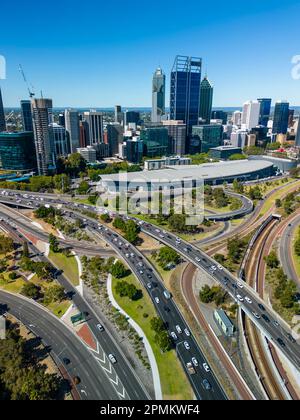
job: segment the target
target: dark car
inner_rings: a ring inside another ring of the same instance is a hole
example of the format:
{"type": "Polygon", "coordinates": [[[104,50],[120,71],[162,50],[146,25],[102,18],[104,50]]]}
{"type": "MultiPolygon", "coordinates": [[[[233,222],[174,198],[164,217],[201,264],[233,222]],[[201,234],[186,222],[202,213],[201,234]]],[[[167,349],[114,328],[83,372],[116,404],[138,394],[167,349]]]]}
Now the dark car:
{"type": "Polygon", "coordinates": [[[70,359],[66,358],[63,358],[63,362],[65,365],[69,365],[71,363],[70,359]]]}
{"type": "Polygon", "coordinates": [[[265,322],[270,323],[270,319],[264,314],[263,313],[262,318],[263,318],[265,322]]]}
{"type": "Polygon", "coordinates": [[[211,390],[212,388],[212,387],[208,380],[204,379],[202,383],[202,384],[206,390],[211,390]]]}
{"type": "Polygon", "coordinates": [[[291,334],[287,334],[287,338],[293,343],[296,343],[296,341],[291,334]]]}
{"type": "Polygon", "coordinates": [[[285,347],[285,342],[280,338],[277,339],[278,344],[282,347],[285,347]]]}
{"type": "Polygon", "coordinates": [[[170,312],[170,308],[166,306],[165,305],[164,309],[168,314],[170,312]]]}
{"type": "Polygon", "coordinates": [[[258,307],[263,311],[265,311],[266,310],[264,306],[262,304],[258,304],[258,307]]]}

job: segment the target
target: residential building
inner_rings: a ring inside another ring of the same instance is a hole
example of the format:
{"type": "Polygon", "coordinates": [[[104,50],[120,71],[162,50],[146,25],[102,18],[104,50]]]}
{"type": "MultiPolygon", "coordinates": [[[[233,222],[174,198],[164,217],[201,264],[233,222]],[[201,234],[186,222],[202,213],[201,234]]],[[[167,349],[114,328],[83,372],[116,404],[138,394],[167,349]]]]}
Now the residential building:
{"type": "Polygon", "coordinates": [[[210,124],[211,117],[212,113],[213,95],[213,87],[211,83],[208,79],[206,75],[201,83],[200,88],[200,123],[209,124],[210,124]]]}
{"type": "Polygon", "coordinates": [[[190,132],[191,134],[192,126],[198,125],[199,121],[200,103],[200,86],[201,82],[202,60],[201,58],[182,56],[176,56],[174,64],[171,74],[170,106],[170,120],[182,120],[187,126],[188,135],[190,132]]]}
{"type": "Polygon", "coordinates": [[[192,126],[192,139],[199,141],[199,147],[198,151],[196,143],[193,145],[196,149],[190,150],[191,153],[206,153],[210,150],[208,149],[222,145],[223,135],[223,126],[218,124],[212,125],[214,124],[208,124],[206,125],[192,126]]]}
{"type": "Polygon", "coordinates": [[[29,100],[23,100],[20,102],[21,108],[23,131],[33,132],[33,125],[32,116],[31,101],[29,100]]]}
{"type": "Polygon", "coordinates": [[[242,123],[242,112],[237,110],[238,111],[233,112],[232,118],[232,122],[234,126],[240,127],[242,123]]]}
{"type": "Polygon", "coordinates": [[[261,104],[257,101],[249,101],[244,104],[243,108],[242,119],[241,124],[243,129],[251,130],[251,129],[255,127],[259,124],[260,110],[261,104]]]}
{"type": "Polygon", "coordinates": [[[36,171],[37,166],[35,149],[34,138],[33,132],[0,132],[0,165],[1,169],[22,172],[36,171]]]}
{"type": "Polygon", "coordinates": [[[270,119],[271,105],[272,99],[268,98],[259,98],[258,101],[260,104],[259,123],[259,125],[261,125],[265,127],[267,127],[269,119],[270,119]]]}
{"type": "Polygon", "coordinates": [[[79,114],[77,110],[68,109],[66,110],[65,111],[65,127],[67,131],[69,139],[70,145],[70,151],[71,153],[75,153],[78,147],[79,149],[80,145],[80,135],[79,114]]]}
{"type": "Polygon", "coordinates": [[[0,89],[0,132],[6,131],[6,125],[4,109],[2,97],[1,88],[0,89]]]}
{"type": "Polygon", "coordinates": [[[247,136],[248,132],[245,130],[244,130],[241,129],[236,131],[231,134],[231,139],[230,141],[232,146],[237,147],[243,149],[247,144],[247,136]]]}
{"type": "Polygon", "coordinates": [[[162,117],[165,113],[165,91],[166,79],[165,75],[160,67],[155,71],[153,78],[152,89],[152,114],[151,118],[152,122],[156,123],[161,121],[162,117]]]}
{"type": "Polygon", "coordinates": [[[94,111],[90,111],[88,112],[84,112],[83,117],[84,115],[84,119],[88,125],[88,130],[89,134],[88,138],[89,144],[87,144],[93,146],[91,145],[99,144],[103,143],[103,114],[99,112],[94,111]]]}
{"type": "Polygon", "coordinates": [[[277,101],[275,105],[274,115],[273,120],[272,134],[287,134],[289,115],[289,104],[287,101],[281,100],[283,101],[277,101]]]}
{"type": "Polygon", "coordinates": [[[164,127],[156,127],[154,128],[146,128],[142,130],[140,134],[140,138],[144,145],[144,155],[148,157],[153,157],[164,156],[168,154],[169,150],[169,142],[168,129],[164,127]]]}
{"type": "Polygon", "coordinates": [[[40,98],[41,99],[34,98],[31,103],[32,105],[32,110],[34,134],[35,147],[36,153],[37,166],[39,175],[47,175],[49,171],[53,171],[55,168],[55,152],[54,143],[51,130],[50,131],[49,125],[53,122],[52,105],[52,100],[48,99],[40,98]]]}

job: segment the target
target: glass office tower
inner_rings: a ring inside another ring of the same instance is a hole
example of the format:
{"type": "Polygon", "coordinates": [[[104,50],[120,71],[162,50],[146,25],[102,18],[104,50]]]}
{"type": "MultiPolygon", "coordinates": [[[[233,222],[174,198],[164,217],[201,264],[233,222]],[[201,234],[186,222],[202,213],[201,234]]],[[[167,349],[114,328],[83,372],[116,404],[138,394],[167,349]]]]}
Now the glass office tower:
{"type": "Polygon", "coordinates": [[[161,68],[158,68],[154,74],[153,78],[152,93],[152,122],[156,123],[161,121],[161,117],[165,114],[165,88],[166,78],[161,68]]]}
{"type": "Polygon", "coordinates": [[[32,111],[31,108],[31,101],[29,100],[23,100],[22,99],[21,104],[22,122],[24,131],[33,131],[32,111]]]}
{"type": "Polygon", "coordinates": [[[0,90],[0,132],[5,131],[6,131],[6,125],[4,109],[3,105],[1,89],[0,90]]]}
{"type": "Polygon", "coordinates": [[[200,98],[201,71],[202,69],[202,59],[193,57],[181,56],[177,56],[171,73],[170,113],[170,120],[180,120],[187,125],[189,134],[190,133],[193,125],[198,125],[199,118],[200,98]]]}
{"type": "Polygon", "coordinates": [[[261,125],[267,127],[270,116],[271,108],[271,104],[272,100],[268,98],[259,98],[258,101],[260,104],[260,108],[259,125],[261,125]]]}
{"type": "Polygon", "coordinates": [[[289,103],[286,101],[279,101],[275,103],[275,108],[273,122],[273,126],[272,133],[275,134],[287,134],[289,115],[289,103]]]}
{"type": "Polygon", "coordinates": [[[200,122],[206,124],[210,124],[212,112],[213,96],[213,87],[209,80],[208,80],[207,76],[205,76],[201,83],[200,90],[200,122]]]}
{"type": "Polygon", "coordinates": [[[33,132],[14,132],[8,133],[3,131],[0,135],[0,158],[1,168],[5,170],[20,171],[20,172],[29,171],[35,171],[37,166],[35,149],[33,132]]]}

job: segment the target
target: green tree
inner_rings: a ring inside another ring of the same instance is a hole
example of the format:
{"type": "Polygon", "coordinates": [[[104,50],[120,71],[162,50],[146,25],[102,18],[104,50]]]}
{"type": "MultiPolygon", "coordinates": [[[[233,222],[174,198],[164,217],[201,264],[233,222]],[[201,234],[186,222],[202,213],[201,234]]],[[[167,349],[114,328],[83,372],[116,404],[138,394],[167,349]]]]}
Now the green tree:
{"type": "Polygon", "coordinates": [[[135,222],[131,220],[129,220],[126,224],[125,229],[125,233],[124,238],[129,242],[135,245],[138,239],[139,228],[135,222]]]}
{"type": "Polygon", "coordinates": [[[65,298],[65,291],[64,287],[63,287],[58,284],[53,284],[45,289],[44,296],[43,301],[44,299],[45,304],[53,303],[56,302],[60,302],[64,300],[65,298]]]}
{"type": "Polygon", "coordinates": [[[77,190],[78,194],[84,195],[85,193],[86,195],[90,188],[90,187],[88,182],[86,181],[81,181],[77,190]]]}
{"type": "Polygon", "coordinates": [[[52,234],[49,234],[49,239],[50,251],[55,252],[53,253],[58,253],[60,252],[59,243],[58,239],[52,234]]]}
{"type": "Polygon", "coordinates": [[[157,333],[159,333],[167,329],[162,319],[158,317],[155,317],[151,319],[150,323],[151,329],[157,333]]]}
{"type": "Polygon", "coordinates": [[[111,273],[114,277],[118,279],[126,277],[128,275],[128,271],[122,262],[118,261],[113,264],[111,268],[111,273]]]}
{"type": "Polygon", "coordinates": [[[160,266],[164,267],[171,263],[178,264],[180,261],[180,257],[176,251],[171,248],[167,247],[162,247],[159,251],[157,258],[157,260],[160,266]]]}
{"type": "Polygon", "coordinates": [[[21,293],[25,296],[32,299],[37,300],[40,296],[40,288],[31,282],[27,282],[22,288],[21,293]]]}
{"type": "Polygon", "coordinates": [[[280,264],[279,260],[275,251],[271,251],[269,255],[265,257],[265,260],[268,267],[273,268],[278,268],[279,264],[280,264]]]}

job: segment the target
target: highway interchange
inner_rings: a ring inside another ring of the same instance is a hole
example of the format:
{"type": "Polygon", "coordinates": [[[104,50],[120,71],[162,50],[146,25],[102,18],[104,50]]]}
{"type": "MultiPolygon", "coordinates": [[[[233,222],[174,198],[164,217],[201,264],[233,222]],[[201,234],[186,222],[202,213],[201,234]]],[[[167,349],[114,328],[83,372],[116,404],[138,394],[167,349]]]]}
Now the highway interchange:
{"type": "MultiPolygon", "coordinates": [[[[55,206],[60,205],[72,212],[76,212],[76,218],[81,217],[89,228],[97,232],[127,263],[148,291],[158,312],[166,324],[170,333],[176,333],[177,337],[175,341],[178,355],[186,370],[186,364],[193,357],[197,357],[200,367],[196,367],[197,375],[188,375],[196,395],[198,399],[226,399],[224,392],[213,374],[203,371],[202,366],[206,361],[193,336],[184,332],[188,328],[173,300],[166,298],[163,284],[145,257],[141,254],[130,244],[126,243],[124,238],[94,220],[79,214],[78,210],[88,209],[95,210],[93,207],[76,204],[66,201],[42,197],[38,195],[32,195],[29,200],[22,193],[14,192],[9,196],[0,197],[2,201],[9,202],[11,198],[14,202],[19,201],[20,206],[30,207],[34,208],[41,205],[47,204],[55,206]],[[203,380],[208,378],[213,390],[205,390],[203,386],[203,380]],[[176,326],[180,326],[182,333],[178,334],[176,326]],[[183,347],[187,341],[190,351],[183,347]]],[[[150,224],[140,222],[142,231],[163,243],[173,248],[187,260],[216,279],[242,307],[245,312],[276,346],[286,355],[296,368],[300,369],[299,356],[299,345],[295,343],[287,326],[274,312],[270,307],[263,302],[253,290],[245,284],[240,282],[231,274],[204,253],[197,248],[178,238],[169,232],[165,232],[150,224]]]]}

